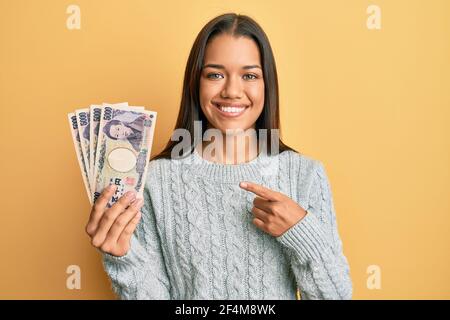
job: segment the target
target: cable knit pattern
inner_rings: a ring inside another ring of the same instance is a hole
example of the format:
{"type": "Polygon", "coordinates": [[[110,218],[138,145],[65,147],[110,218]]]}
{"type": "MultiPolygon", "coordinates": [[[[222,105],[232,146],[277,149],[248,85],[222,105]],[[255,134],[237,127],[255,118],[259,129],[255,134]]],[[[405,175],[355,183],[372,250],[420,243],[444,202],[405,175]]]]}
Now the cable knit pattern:
{"type": "Polygon", "coordinates": [[[111,280],[113,290],[122,299],[296,299],[296,287],[300,289],[302,299],[352,299],[352,285],[348,262],[342,251],[342,242],[339,236],[330,185],[323,164],[319,161],[291,151],[271,156],[263,154],[249,162],[238,165],[229,165],[210,162],[202,158],[196,151],[184,159],[159,159],[150,162],[145,187],[143,212],[142,218],[132,239],[130,249],[125,256],[117,257],[103,253],[103,262],[106,272],[111,280]],[[279,237],[274,237],[260,230],[252,223],[253,217],[251,210],[255,195],[238,187],[240,181],[251,181],[283,193],[290,197],[309,212],[304,218],[279,237]]]}
{"type": "MultiPolygon", "coordinates": [[[[263,277],[264,291],[264,299],[276,299],[277,291],[279,284],[280,286],[279,276],[281,276],[279,268],[282,259],[281,254],[281,250],[276,250],[276,246],[277,244],[274,238],[268,234],[264,233],[264,269],[263,274],[272,274],[275,276],[269,277],[263,277]]],[[[261,184],[266,187],[270,189],[275,190],[270,182],[270,176],[263,175],[261,184]]]]}
{"type": "Polygon", "coordinates": [[[231,294],[230,299],[238,299],[243,290],[243,284],[242,279],[244,276],[244,242],[242,237],[244,224],[243,219],[244,212],[242,210],[238,210],[237,206],[239,203],[239,187],[227,184],[222,186],[222,203],[226,229],[228,234],[227,239],[227,250],[229,255],[233,255],[231,259],[227,259],[229,266],[227,278],[227,285],[231,294]]]}
{"type": "Polygon", "coordinates": [[[220,212],[217,205],[220,198],[217,195],[216,185],[207,180],[203,180],[203,185],[206,192],[206,198],[208,215],[210,228],[210,242],[209,253],[211,257],[211,264],[210,269],[211,271],[213,291],[212,295],[212,299],[216,299],[223,296],[224,287],[225,283],[224,274],[221,272],[224,261],[221,254],[225,250],[225,246],[222,245],[223,233],[221,229],[220,212]]]}
{"type": "Polygon", "coordinates": [[[187,218],[189,226],[189,243],[191,250],[192,273],[194,278],[193,287],[193,294],[196,299],[206,299],[208,292],[201,290],[201,283],[208,282],[208,277],[206,261],[203,256],[205,255],[206,249],[205,239],[208,235],[205,228],[206,224],[203,220],[206,218],[201,206],[200,193],[201,192],[197,181],[190,181],[195,180],[196,176],[191,174],[187,170],[182,173],[183,182],[186,187],[185,196],[187,207],[187,218]]]}
{"type": "Polygon", "coordinates": [[[192,288],[191,283],[191,275],[186,244],[187,233],[183,222],[186,221],[185,216],[186,211],[183,206],[181,193],[182,189],[180,185],[181,176],[180,167],[175,161],[170,161],[170,185],[171,183],[170,196],[173,213],[173,220],[175,224],[175,238],[176,244],[174,250],[176,251],[174,254],[178,259],[182,274],[180,276],[181,281],[180,285],[185,292],[192,288]]]}
{"type": "MultiPolygon", "coordinates": [[[[291,161],[291,152],[285,152],[280,155],[286,158],[285,160],[278,161],[278,171],[279,169],[278,178],[278,191],[292,198],[292,189],[289,178],[290,176],[291,165],[294,161],[291,161]],[[280,166],[281,162],[285,165],[280,166]]],[[[297,285],[296,285],[293,272],[289,262],[292,258],[293,252],[284,246],[282,247],[284,256],[283,259],[280,259],[283,267],[283,269],[287,269],[288,275],[287,277],[282,277],[281,280],[284,280],[286,286],[293,285],[297,291],[297,285]]],[[[296,174],[293,172],[294,176],[296,174]]]]}
{"type": "Polygon", "coordinates": [[[248,293],[249,297],[253,297],[253,299],[262,299],[262,295],[263,296],[261,283],[262,277],[261,277],[263,265],[263,261],[261,253],[263,248],[261,239],[263,236],[263,232],[259,229],[252,223],[253,217],[251,210],[253,206],[252,202],[254,197],[251,193],[246,193],[247,208],[246,212],[247,216],[247,220],[248,254],[247,256],[248,260],[248,293]]]}

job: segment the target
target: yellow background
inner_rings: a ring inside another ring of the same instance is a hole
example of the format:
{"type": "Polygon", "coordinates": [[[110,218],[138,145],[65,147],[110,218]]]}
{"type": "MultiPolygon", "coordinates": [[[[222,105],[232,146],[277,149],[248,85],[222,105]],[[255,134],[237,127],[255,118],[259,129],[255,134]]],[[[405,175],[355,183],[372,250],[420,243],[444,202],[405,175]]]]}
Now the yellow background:
{"type": "Polygon", "coordinates": [[[281,99],[282,134],[286,143],[324,163],[330,178],[344,251],[350,263],[355,299],[387,299],[450,298],[450,125],[450,2],[446,0],[414,1],[410,0],[382,1],[345,0],[337,1],[181,1],[107,0],[50,1],[0,0],[0,165],[1,171],[0,298],[114,299],[98,253],[91,247],[84,229],[90,210],[73,147],[66,115],[71,111],[94,103],[127,101],[158,112],[153,154],[160,150],[170,137],[178,111],[185,63],[195,37],[205,23],[219,14],[231,11],[249,15],[260,23],[270,38],[278,67],[281,99]],[[68,30],[66,7],[75,3],[81,8],[81,30],[68,30]],[[368,30],[366,9],[371,3],[381,7],[381,30],[368,30]],[[73,264],[81,267],[81,290],[68,290],[66,268],[73,264]],[[366,284],[370,264],[381,267],[381,290],[369,290],[366,284]]]}

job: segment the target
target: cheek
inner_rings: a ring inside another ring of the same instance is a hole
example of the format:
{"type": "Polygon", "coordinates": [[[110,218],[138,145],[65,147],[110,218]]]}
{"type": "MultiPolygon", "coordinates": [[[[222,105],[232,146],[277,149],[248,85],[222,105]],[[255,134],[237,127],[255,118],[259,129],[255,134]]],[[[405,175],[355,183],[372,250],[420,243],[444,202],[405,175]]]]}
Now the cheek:
{"type": "Polygon", "coordinates": [[[251,101],[255,109],[260,110],[263,108],[264,102],[264,83],[262,82],[248,87],[246,91],[247,91],[247,95],[248,97],[251,101]]]}
{"type": "Polygon", "coordinates": [[[201,108],[205,114],[209,114],[212,113],[211,108],[209,108],[209,105],[212,99],[220,94],[221,88],[220,84],[218,82],[208,81],[207,81],[200,79],[199,95],[200,105],[201,103],[201,108]]]}
{"type": "Polygon", "coordinates": [[[204,101],[211,100],[211,98],[217,95],[217,92],[220,92],[220,86],[217,82],[200,80],[200,85],[199,90],[200,100],[204,101]]]}
{"type": "Polygon", "coordinates": [[[207,103],[208,99],[208,98],[210,95],[210,90],[207,85],[205,81],[200,80],[199,89],[199,98],[202,109],[204,110],[205,103],[207,103]]]}

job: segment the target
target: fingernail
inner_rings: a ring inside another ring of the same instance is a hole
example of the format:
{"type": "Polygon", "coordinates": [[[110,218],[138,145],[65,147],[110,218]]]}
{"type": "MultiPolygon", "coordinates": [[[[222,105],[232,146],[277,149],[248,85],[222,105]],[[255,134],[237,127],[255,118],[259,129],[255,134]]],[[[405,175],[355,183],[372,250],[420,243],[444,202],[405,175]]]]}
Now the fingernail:
{"type": "Polygon", "coordinates": [[[247,187],[247,183],[245,182],[241,182],[240,185],[242,188],[246,188],[247,187]]]}
{"type": "Polygon", "coordinates": [[[109,190],[107,191],[113,191],[111,190],[115,189],[116,186],[113,184],[111,185],[109,185],[107,189],[109,190]]]}
{"type": "Polygon", "coordinates": [[[143,204],[143,200],[141,197],[140,199],[136,199],[133,204],[137,207],[139,207],[143,204]]]}

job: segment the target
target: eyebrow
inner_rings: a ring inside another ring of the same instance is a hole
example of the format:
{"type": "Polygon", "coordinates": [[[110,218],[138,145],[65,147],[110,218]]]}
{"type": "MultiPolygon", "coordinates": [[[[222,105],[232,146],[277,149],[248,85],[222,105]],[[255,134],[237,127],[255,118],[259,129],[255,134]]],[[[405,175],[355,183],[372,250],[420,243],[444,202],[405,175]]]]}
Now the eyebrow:
{"type": "MultiPolygon", "coordinates": [[[[207,65],[203,65],[202,69],[207,67],[219,69],[224,69],[226,68],[222,65],[218,64],[205,64],[207,65]]],[[[245,65],[247,66],[243,66],[242,69],[250,69],[257,68],[261,69],[262,68],[258,65],[245,65]]]]}

